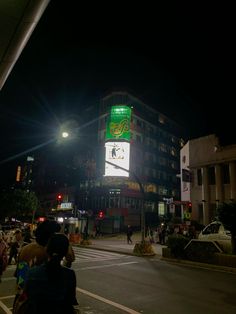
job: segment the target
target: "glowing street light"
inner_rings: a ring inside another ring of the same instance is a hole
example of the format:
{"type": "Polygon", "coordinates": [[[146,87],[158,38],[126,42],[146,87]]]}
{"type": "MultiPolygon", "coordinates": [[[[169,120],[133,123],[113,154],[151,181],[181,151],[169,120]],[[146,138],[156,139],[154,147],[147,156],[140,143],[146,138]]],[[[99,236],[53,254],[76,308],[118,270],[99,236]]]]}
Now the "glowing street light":
{"type": "Polygon", "coordinates": [[[64,131],[65,132],[61,132],[63,133],[61,134],[63,138],[65,138],[69,137],[69,133],[64,131]]]}

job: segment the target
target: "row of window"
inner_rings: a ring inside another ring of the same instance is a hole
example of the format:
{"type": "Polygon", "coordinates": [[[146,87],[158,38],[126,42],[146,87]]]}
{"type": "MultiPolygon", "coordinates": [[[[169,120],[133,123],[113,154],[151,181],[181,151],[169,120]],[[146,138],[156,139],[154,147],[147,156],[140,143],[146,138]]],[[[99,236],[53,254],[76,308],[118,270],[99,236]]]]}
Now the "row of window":
{"type": "Polygon", "coordinates": [[[156,148],[158,147],[159,152],[163,152],[171,154],[173,156],[177,156],[177,151],[175,147],[168,145],[164,143],[160,143],[158,146],[157,140],[145,136],[136,132],[131,132],[131,139],[135,140],[137,143],[141,143],[151,147],[156,148]]]}
{"type": "MultiPolygon", "coordinates": [[[[131,122],[135,125],[141,128],[145,131],[147,131],[155,136],[159,136],[168,139],[174,143],[179,143],[179,139],[176,137],[163,130],[156,126],[136,116],[132,116],[131,118],[131,122]]],[[[169,124],[172,123],[163,116],[163,115],[159,114],[158,117],[158,122],[163,125],[165,124],[169,124]]]]}
{"type": "MultiPolygon", "coordinates": [[[[224,184],[228,184],[230,183],[230,179],[229,164],[222,164],[221,166],[220,164],[221,170],[221,175],[222,183],[224,184]]],[[[216,183],[215,167],[213,166],[207,168],[208,181],[209,185],[215,185],[216,183]]],[[[197,169],[197,183],[198,185],[202,185],[202,171],[201,169],[197,169]]]]}
{"type": "MultiPolygon", "coordinates": [[[[162,143],[157,144],[157,141],[147,137],[144,140],[143,136],[136,133],[131,133],[131,139],[134,139],[137,143],[144,144],[151,147],[156,148],[158,147],[158,151],[166,153],[174,157],[178,157],[178,153],[175,147],[162,143]]],[[[105,140],[105,130],[104,132],[100,132],[100,140],[105,140]]],[[[151,157],[149,158],[153,158],[155,157],[151,157]]],[[[152,155],[150,154],[149,154],[150,156],[152,155]]]]}
{"type": "MultiPolygon", "coordinates": [[[[112,208],[130,208],[140,210],[140,209],[142,205],[142,200],[140,199],[129,197],[113,196],[115,197],[106,196],[108,197],[94,197],[92,201],[92,207],[97,209],[112,208]]],[[[145,207],[150,207],[154,208],[155,203],[150,201],[146,201],[145,203],[145,207]]],[[[159,194],[163,196],[169,195],[167,190],[160,191],[163,191],[159,194]]],[[[173,191],[172,196],[175,196],[175,191],[173,191]]]]}
{"type": "Polygon", "coordinates": [[[154,163],[158,162],[160,165],[164,166],[168,166],[169,168],[176,169],[177,171],[178,167],[178,163],[176,161],[170,160],[166,158],[162,157],[157,158],[156,154],[150,153],[151,152],[146,152],[144,155],[144,160],[150,162],[154,163]]]}
{"type": "Polygon", "coordinates": [[[152,168],[147,167],[141,168],[139,166],[135,166],[137,167],[134,167],[134,171],[136,174],[136,175],[140,177],[145,176],[155,179],[163,180],[172,183],[177,183],[177,178],[175,174],[171,174],[161,170],[159,170],[152,168]]]}

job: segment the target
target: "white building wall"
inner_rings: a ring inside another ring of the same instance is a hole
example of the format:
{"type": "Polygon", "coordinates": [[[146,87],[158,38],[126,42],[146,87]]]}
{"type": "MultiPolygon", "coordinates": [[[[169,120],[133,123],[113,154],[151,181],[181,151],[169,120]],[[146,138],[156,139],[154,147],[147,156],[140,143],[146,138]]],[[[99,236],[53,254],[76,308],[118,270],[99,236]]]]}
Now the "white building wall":
{"type": "Polygon", "coordinates": [[[192,203],[192,220],[196,220],[204,224],[208,224],[211,220],[215,218],[216,210],[218,204],[225,201],[236,200],[236,145],[224,146],[220,146],[218,138],[214,135],[207,136],[191,140],[181,149],[181,169],[188,168],[192,174],[192,182],[188,184],[189,189],[186,189],[186,185],[182,182],[182,176],[181,179],[181,200],[184,201],[190,200],[192,203]],[[230,184],[224,184],[223,179],[222,165],[225,164],[229,165],[230,180],[230,184]],[[215,184],[211,184],[209,180],[209,167],[214,167],[215,180],[215,184]],[[198,185],[197,172],[200,169],[202,176],[202,185],[198,185]]]}

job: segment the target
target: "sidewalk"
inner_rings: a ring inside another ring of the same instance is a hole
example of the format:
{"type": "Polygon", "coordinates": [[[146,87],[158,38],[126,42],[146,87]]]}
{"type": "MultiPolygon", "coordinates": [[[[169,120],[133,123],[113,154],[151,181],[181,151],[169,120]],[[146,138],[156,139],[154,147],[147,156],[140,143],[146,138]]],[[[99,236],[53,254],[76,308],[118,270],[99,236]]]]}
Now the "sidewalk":
{"type": "MultiPolygon", "coordinates": [[[[120,253],[124,254],[133,255],[133,250],[136,242],[141,242],[141,233],[137,233],[133,234],[132,238],[133,244],[127,244],[127,239],[125,234],[121,234],[110,236],[103,236],[95,239],[91,239],[92,244],[85,247],[94,249],[120,253]]],[[[209,269],[213,269],[218,271],[222,271],[236,274],[236,268],[230,267],[211,264],[191,261],[174,258],[168,258],[162,256],[162,248],[167,247],[166,245],[161,245],[157,243],[152,244],[155,253],[156,253],[155,257],[164,260],[169,263],[180,264],[184,266],[196,267],[200,268],[209,269]]]]}
{"type": "MultiPolygon", "coordinates": [[[[139,233],[134,233],[132,237],[133,244],[127,244],[127,238],[125,234],[121,234],[110,236],[102,236],[95,239],[91,239],[92,244],[87,247],[89,248],[103,250],[133,255],[133,251],[134,247],[137,242],[141,242],[141,234],[139,233]]],[[[155,244],[152,244],[155,254],[160,257],[162,256],[162,248],[167,246],[154,243],[155,244]]]]}

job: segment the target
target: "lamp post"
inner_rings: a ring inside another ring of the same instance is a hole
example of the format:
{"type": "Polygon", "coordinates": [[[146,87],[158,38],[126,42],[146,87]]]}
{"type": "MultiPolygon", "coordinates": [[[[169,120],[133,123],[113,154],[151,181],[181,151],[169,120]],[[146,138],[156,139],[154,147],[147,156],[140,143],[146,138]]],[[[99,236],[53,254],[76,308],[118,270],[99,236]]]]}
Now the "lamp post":
{"type": "Polygon", "coordinates": [[[140,180],[134,172],[126,169],[120,166],[106,160],[105,161],[105,162],[122,170],[131,174],[139,185],[140,191],[142,195],[141,204],[141,242],[144,243],[145,241],[145,217],[144,202],[144,198],[145,194],[143,186],[140,180]]]}

